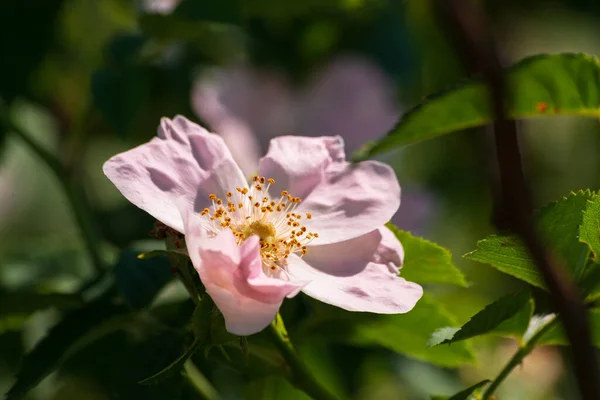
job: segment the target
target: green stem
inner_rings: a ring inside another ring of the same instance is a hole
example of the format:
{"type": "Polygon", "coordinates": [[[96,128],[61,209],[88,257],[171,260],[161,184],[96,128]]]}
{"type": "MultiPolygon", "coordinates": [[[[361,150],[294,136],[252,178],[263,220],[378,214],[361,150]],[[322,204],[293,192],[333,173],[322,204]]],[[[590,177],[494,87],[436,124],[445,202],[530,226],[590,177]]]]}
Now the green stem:
{"type": "Polygon", "coordinates": [[[522,345],[512,358],[508,362],[498,375],[484,390],[481,400],[490,400],[494,392],[498,387],[516,366],[520,365],[523,360],[535,347],[537,343],[543,335],[556,325],[560,321],[555,315],[543,325],[526,343],[522,345]]]}
{"type": "Polygon", "coordinates": [[[290,382],[299,389],[303,391],[314,399],[321,400],[337,400],[337,397],[332,394],[320,384],[300,358],[289,339],[281,317],[278,313],[276,317],[269,327],[269,332],[274,340],[276,346],[287,363],[291,371],[290,382]]]}
{"type": "Polygon", "coordinates": [[[196,366],[190,358],[184,364],[185,375],[191,386],[195,389],[202,399],[207,400],[219,400],[220,397],[217,391],[210,382],[202,373],[196,366]]]}
{"type": "Polygon", "coordinates": [[[73,213],[82,235],[86,249],[91,259],[95,272],[100,275],[104,273],[106,269],[104,262],[98,251],[99,237],[94,227],[91,209],[80,186],[71,178],[71,176],[61,163],[50,153],[29,137],[24,131],[11,121],[7,111],[1,107],[2,114],[0,118],[6,129],[20,138],[46,165],[54,174],[59,182],[72,208],[73,213]]]}

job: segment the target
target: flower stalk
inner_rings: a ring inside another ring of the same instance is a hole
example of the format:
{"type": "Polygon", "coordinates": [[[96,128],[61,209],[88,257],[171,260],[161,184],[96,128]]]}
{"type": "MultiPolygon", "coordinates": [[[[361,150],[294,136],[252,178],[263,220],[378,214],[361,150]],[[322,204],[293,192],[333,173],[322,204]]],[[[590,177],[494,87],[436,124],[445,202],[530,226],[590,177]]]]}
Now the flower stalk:
{"type": "Polygon", "coordinates": [[[289,338],[281,316],[277,314],[275,320],[268,326],[268,331],[273,339],[274,343],[287,363],[292,373],[287,376],[291,383],[311,397],[317,400],[336,400],[337,398],[319,383],[301,359],[294,348],[289,338]]]}
{"type": "Polygon", "coordinates": [[[550,319],[541,327],[538,330],[530,339],[525,342],[507,363],[497,376],[484,390],[481,400],[490,400],[492,395],[498,387],[512,371],[517,366],[521,364],[526,356],[529,355],[543,335],[548,332],[551,328],[555,327],[559,320],[555,315],[554,317],[550,319]]]}

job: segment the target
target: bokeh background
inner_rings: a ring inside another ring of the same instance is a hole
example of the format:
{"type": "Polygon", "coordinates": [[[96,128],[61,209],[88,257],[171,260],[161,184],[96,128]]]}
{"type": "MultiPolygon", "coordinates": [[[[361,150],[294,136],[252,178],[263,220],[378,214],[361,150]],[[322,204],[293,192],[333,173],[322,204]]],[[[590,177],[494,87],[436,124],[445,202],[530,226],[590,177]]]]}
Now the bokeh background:
{"type": "MultiPolygon", "coordinates": [[[[127,202],[103,175],[101,166],[111,155],[150,140],[161,117],[183,114],[222,135],[248,174],[272,137],[283,134],[344,136],[349,154],[365,142],[384,135],[401,115],[424,97],[466,76],[446,34],[437,23],[429,0],[312,0],[293,2],[270,0],[3,0],[0,6],[0,104],[2,111],[37,143],[60,160],[68,177],[61,178],[81,188],[97,238],[94,244],[116,278],[118,291],[132,303],[145,304],[170,277],[169,268],[160,262],[140,268],[134,255],[157,244],[149,241],[154,220],[127,202]]],[[[59,318],[60,312],[52,308],[31,313],[24,298],[22,315],[7,315],[11,293],[21,290],[75,293],[97,274],[60,181],[17,135],[5,128],[0,131],[0,393],[9,389],[23,357],[59,318]]],[[[469,288],[426,287],[463,324],[474,313],[520,284],[486,266],[461,259],[461,255],[474,249],[476,241],[493,232],[485,130],[466,130],[382,156],[395,168],[403,190],[402,208],[393,220],[398,226],[447,247],[471,284],[469,288]]],[[[477,364],[446,369],[379,349],[358,349],[343,345],[305,344],[306,351],[340,389],[354,399],[428,399],[431,393],[450,394],[497,373],[517,347],[508,339],[480,338],[473,341],[477,364]]],[[[185,387],[152,395],[130,387],[144,364],[164,365],[173,359],[173,338],[155,338],[150,351],[122,334],[112,334],[91,345],[27,395],[27,399],[195,398],[185,387]]],[[[489,1],[485,1],[507,64],[528,55],[545,52],[584,52],[600,56],[600,4],[596,0],[552,1],[489,1]]],[[[581,188],[600,189],[600,125],[597,120],[559,117],[526,121],[520,124],[525,150],[525,164],[538,206],[581,188]]],[[[562,349],[553,347],[537,348],[501,387],[499,399],[573,399],[575,394],[562,349]]],[[[204,371],[225,399],[307,398],[278,377],[258,383],[230,370],[204,365],[204,371]]]]}

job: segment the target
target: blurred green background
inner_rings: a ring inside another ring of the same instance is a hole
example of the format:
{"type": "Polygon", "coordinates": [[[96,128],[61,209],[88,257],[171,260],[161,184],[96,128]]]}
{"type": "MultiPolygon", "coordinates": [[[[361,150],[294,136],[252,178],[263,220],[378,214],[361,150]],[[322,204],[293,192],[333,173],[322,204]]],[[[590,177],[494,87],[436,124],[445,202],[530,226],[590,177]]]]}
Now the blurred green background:
{"type": "MultiPolygon", "coordinates": [[[[65,182],[83,190],[76,195],[90,203],[91,229],[98,236],[93,244],[116,280],[116,289],[133,307],[144,307],[171,276],[167,265],[159,259],[141,267],[134,255],[158,244],[149,242],[153,219],[126,201],[102,174],[102,163],[112,155],[151,139],[162,116],[182,114],[224,134],[233,144],[257,140],[247,153],[264,151],[269,137],[280,134],[342,134],[353,151],[363,142],[385,134],[398,116],[425,96],[465,77],[446,35],[436,23],[429,0],[309,0],[295,3],[272,0],[97,0],[4,0],[0,6],[0,103],[2,113],[62,163],[65,182]]],[[[6,128],[0,129],[0,393],[9,389],[23,357],[59,318],[61,306],[34,312],[29,299],[15,299],[14,293],[77,293],[97,272],[60,181],[19,137],[6,128]],[[13,302],[23,305],[20,315],[8,314],[13,302]]],[[[482,307],[521,284],[488,267],[461,259],[461,255],[475,248],[475,242],[492,232],[486,132],[472,129],[406,148],[383,158],[395,167],[405,197],[395,223],[449,249],[471,284],[470,288],[426,287],[462,324],[482,307]]],[[[449,394],[495,374],[515,350],[516,344],[501,338],[475,339],[476,365],[446,369],[381,350],[313,342],[299,344],[313,368],[326,376],[331,385],[355,399],[427,399],[431,393],[449,394]]],[[[108,334],[68,361],[26,396],[31,399],[73,399],[196,398],[193,390],[179,381],[152,389],[139,387],[134,383],[161,368],[180,354],[180,338],[168,332],[148,338],[145,329],[108,334]]],[[[539,52],[583,52],[600,56],[600,4],[596,0],[518,1],[486,1],[507,64],[539,52]]],[[[582,188],[600,189],[600,125],[598,121],[559,117],[521,122],[525,161],[537,206],[582,188]]],[[[546,347],[537,349],[500,389],[499,399],[571,399],[575,396],[561,348],[546,347]]],[[[209,362],[199,361],[202,370],[226,399],[306,398],[281,378],[255,379],[209,362]]],[[[189,316],[180,308],[168,310],[173,321],[189,316]]],[[[160,295],[177,297],[179,289],[171,283],[160,295]]],[[[93,309],[71,318],[86,319],[93,309]]]]}

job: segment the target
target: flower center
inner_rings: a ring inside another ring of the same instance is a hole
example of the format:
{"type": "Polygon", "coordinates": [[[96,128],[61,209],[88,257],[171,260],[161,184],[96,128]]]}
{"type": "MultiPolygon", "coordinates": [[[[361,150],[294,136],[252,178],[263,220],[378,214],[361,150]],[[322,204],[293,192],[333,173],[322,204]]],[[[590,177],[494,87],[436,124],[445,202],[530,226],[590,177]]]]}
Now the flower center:
{"type": "Polygon", "coordinates": [[[312,219],[311,213],[307,212],[303,215],[294,212],[302,200],[298,197],[294,197],[285,190],[281,192],[281,197],[276,201],[269,196],[269,189],[276,180],[269,178],[255,176],[250,188],[236,188],[235,192],[227,192],[225,201],[219,198],[214,194],[210,194],[208,199],[212,201],[212,207],[204,209],[200,214],[205,217],[205,228],[215,235],[224,229],[230,229],[237,239],[238,245],[251,236],[256,234],[260,239],[260,250],[263,263],[266,271],[277,272],[286,271],[287,259],[291,253],[296,253],[301,257],[307,253],[307,244],[318,237],[317,233],[309,232],[303,224],[303,218],[312,219]]]}

